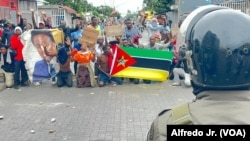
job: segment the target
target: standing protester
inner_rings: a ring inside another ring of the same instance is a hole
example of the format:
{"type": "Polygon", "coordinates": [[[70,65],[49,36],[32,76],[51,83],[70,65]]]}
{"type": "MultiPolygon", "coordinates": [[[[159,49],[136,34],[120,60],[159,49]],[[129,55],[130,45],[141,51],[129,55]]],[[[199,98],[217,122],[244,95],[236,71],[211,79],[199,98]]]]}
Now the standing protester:
{"type": "MultiPolygon", "coordinates": [[[[131,19],[126,19],[125,21],[125,25],[126,25],[124,29],[124,30],[121,40],[119,40],[121,44],[122,43],[124,42],[122,41],[127,41],[133,45],[137,46],[137,44],[135,44],[135,39],[137,39],[137,43],[139,44],[139,38],[141,38],[141,34],[137,27],[135,26],[133,26],[131,19]]],[[[134,84],[138,84],[139,83],[139,79],[130,78],[130,81],[134,83],[134,84]]]]}
{"type": "MultiPolygon", "coordinates": [[[[32,24],[33,22],[34,29],[46,29],[46,26],[44,21],[43,20],[39,21],[38,26],[37,25],[35,18],[34,9],[30,9],[32,16],[32,24]]],[[[42,83],[42,81],[38,81],[33,83],[35,86],[40,86],[42,83]]]]}
{"type": "Polygon", "coordinates": [[[34,29],[45,29],[45,22],[43,20],[38,23],[38,27],[35,19],[34,9],[30,9],[32,16],[32,24],[33,22],[34,29]]]}
{"type": "Polygon", "coordinates": [[[145,23],[146,17],[147,19],[147,14],[143,14],[142,17],[143,15],[142,25],[147,28],[145,29],[148,30],[148,34],[150,34],[147,36],[151,37],[152,35],[156,35],[160,37],[161,39],[161,35],[160,32],[162,28],[162,27],[166,27],[167,23],[166,25],[166,17],[164,16],[162,17],[163,21],[163,25],[160,25],[158,22],[157,18],[153,18],[152,20],[148,21],[148,23],[145,23]]]}
{"type": "MultiPolygon", "coordinates": [[[[228,8],[212,5],[206,5],[198,8],[191,13],[183,23],[186,27],[185,30],[188,29],[185,34],[185,38],[187,43],[187,50],[192,52],[190,70],[191,68],[191,82],[193,90],[193,94],[196,96],[194,101],[180,104],[161,112],[153,122],[147,136],[147,141],[168,141],[171,136],[171,140],[178,140],[177,136],[174,137],[166,133],[173,133],[174,130],[170,130],[169,125],[178,125],[174,127],[175,131],[180,131],[179,125],[189,125],[190,130],[193,126],[191,125],[231,125],[229,128],[234,128],[232,125],[250,125],[250,114],[249,110],[250,104],[250,75],[249,71],[250,65],[249,60],[250,62],[250,17],[243,13],[228,8]]],[[[195,126],[193,129],[203,132],[205,128],[198,128],[201,126],[195,126]]],[[[214,136],[214,140],[218,139],[214,136]]]]}
{"type": "Polygon", "coordinates": [[[17,24],[18,22],[17,26],[21,27],[23,31],[23,33],[26,29],[26,25],[28,24],[27,19],[22,17],[22,13],[20,12],[21,11],[17,12],[17,17],[18,15],[17,20],[18,21],[17,24]]]}
{"type": "Polygon", "coordinates": [[[6,45],[9,46],[10,44],[10,39],[11,37],[14,33],[13,27],[11,23],[6,23],[8,24],[4,24],[4,28],[2,37],[2,41],[1,42],[6,45]]]}
{"type": "Polygon", "coordinates": [[[16,54],[15,52],[11,50],[8,46],[5,45],[0,43],[0,63],[1,67],[0,69],[0,73],[3,73],[5,77],[5,83],[7,88],[11,88],[14,84],[14,80],[13,75],[14,77],[14,72],[15,66],[14,57],[16,54]]]}
{"type": "Polygon", "coordinates": [[[136,26],[133,26],[132,21],[130,19],[126,19],[125,21],[126,27],[125,25],[124,31],[122,37],[122,39],[124,39],[132,41],[135,39],[133,38],[137,38],[139,41],[139,38],[141,38],[141,36],[140,32],[136,26]]]}
{"type": "Polygon", "coordinates": [[[161,42],[167,43],[172,37],[171,32],[170,24],[170,20],[167,21],[167,19],[165,15],[161,15],[157,17],[158,21],[159,21],[159,25],[161,25],[160,32],[161,38],[161,42]]]}
{"type": "Polygon", "coordinates": [[[15,89],[19,89],[19,85],[24,86],[29,86],[28,77],[27,71],[25,67],[25,63],[23,59],[23,55],[22,52],[24,47],[20,39],[20,35],[22,34],[22,29],[20,27],[16,27],[14,31],[15,34],[11,37],[10,41],[10,45],[11,47],[16,53],[14,60],[15,60],[15,64],[14,81],[14,87],[15,89]],[[21,73],[21,79],[20,76],[20,71],[21,73]]]}
{"type": "Polygon", "coordinates": [[[60,22],[60,26],[58,28],[63,30],[64,36],[65,37],[70,36],[71,32],[70,28],[68,27],[67,26],[66,21],[61,20],[63,21],[60,22]]]}
{"type": "Polygon", "coordinates": [[[91,17],[91,21],[90,25],[87,26],[90,27],[91,27],[95,29],[99,32],[99,35],[101,35],[101,28],[99,24],[98,18],[96,16],[92,16],[94,17],[91,17]]]}

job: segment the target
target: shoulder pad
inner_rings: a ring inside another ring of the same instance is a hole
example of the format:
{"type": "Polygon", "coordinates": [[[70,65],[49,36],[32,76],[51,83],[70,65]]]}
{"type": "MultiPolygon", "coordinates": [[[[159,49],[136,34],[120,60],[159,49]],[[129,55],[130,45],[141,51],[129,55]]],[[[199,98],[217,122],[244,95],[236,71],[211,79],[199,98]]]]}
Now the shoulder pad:
{"type": "Polygon", "coordinates": [[[158,116],[160,116],[164,114],[166,112],[172,109],[165,109],[159,113],[158,116]]]}

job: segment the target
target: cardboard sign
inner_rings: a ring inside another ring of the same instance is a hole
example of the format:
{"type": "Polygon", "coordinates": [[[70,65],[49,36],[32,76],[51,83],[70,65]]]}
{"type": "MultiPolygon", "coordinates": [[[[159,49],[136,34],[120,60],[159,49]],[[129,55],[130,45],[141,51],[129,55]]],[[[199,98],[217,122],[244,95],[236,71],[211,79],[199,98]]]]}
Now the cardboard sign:
{"type": "Polygon", "coordinates": [[[172,36],[175,36],[176,34],[176,37],[179,31],[179,29],[177,28],[172,28],[171,30],[172,36]]]}
{"type": "Polygon", "coordinates": [[[85,43],[90,47],[94,47],[97,41],[99,35],[99,31],[91,27],[84,27],[84,29],[82,37],[78,39],[78,42],[81,43],[85,43]]]}
{"type": "Polygon", "coordinates": [[[105,28],[106,36],[109,37],[119,36],[123,35],[123,31],[124,33],[122,25],[119,24],[119,25],[106,26],[105,28]]]}
{"type": "Polygon", "coordinates": [[[64,43],[64,34],[62,30],[56,29],[50,29],[50,30],[52,33],[52,35],[56,43],[56,44],[63,43],[64,43]]]}

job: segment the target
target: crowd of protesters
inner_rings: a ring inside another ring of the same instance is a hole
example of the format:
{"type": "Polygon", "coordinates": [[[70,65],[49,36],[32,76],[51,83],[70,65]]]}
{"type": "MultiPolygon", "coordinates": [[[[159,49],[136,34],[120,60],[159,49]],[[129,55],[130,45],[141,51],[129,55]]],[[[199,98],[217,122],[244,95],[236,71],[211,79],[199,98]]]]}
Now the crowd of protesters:
{"type": "MultiPolygon", "coordinates": [[[[118,22],[115,17],[115,13],[111,13],[111,18],[104,23],[100,21],[98,17],[93,16],[88,24],[84,24],[81,22],[75,25],[75,28],[69,28],[66,22],[62,20],[59,27],[52,27],[51,20],[50,18],[46,16],[46,13],[42,12],[42,19],[37,26],[37,21],[35,21],[34,10],[31,9],[32,16],[30,21],[23,18],[21,12],[17,13],[18,18],[17,25],[14,24],[5,20],[0,20],[0,57],[1,67],[0,72],[5,74],[6,87],[19,89],[20,85],[26,87],[32,84],[29,80],[25,63],[24,46],[30,37],[25,34],[32,29],[46,29],[57,28],[63,31],[64,35],[64,43],[58,44],[56,57],[59,65],[59,69],[56,76],[51,77],[52,84],[55,84],[59,87],[65,86],[72,87],[75,80],[76,82],[76,87],[82,88],[83,87],[93,87],[98,86],[102,87],[110,83],[121,85],[123,82],[124,78],[121,78],[110,76],[110,62],[109,57],[112,53],[112,49],[109,45],[112,43],[108,41],[116,40],[118,42],[111,42],[118,45],[126,47],[144,48],[146,49],[174,51],[175,47],[176,37],[172,37],[169,23],[165,15],[159,15],[150,20],[146,20],[147,15],[142,12],[141,15],[140,23],[135,24],[131,19],[127,19],[122,22],[118,22]],[[86,26],[96,29],[99,33],[98,39],[96,42],[95,48],[90,48],[84,43],[79,43],[78,39],[82,37],[84,30],[82,28],[86,26]],[[124,32],[122,35],[107,39],[105,35],[104,27],[113,25],[114,24],[123,24],[124,32]],[[142,38],[148,38],[148,43],[141,43],[140,40],[142,37],[142,30],[147,30],[148,36],[142,38]],[[74,64],[73,70],[71,70],[70,63],[74,64]],[[94,67],[90,66],[94,63],[94,67]]],[[[179,86],[179,77],[177,72],[174,80],[178,80],[172,85],[179,86]]],[[[139,79],[129,78],[130,81],[137,84],[141,81],[139,79]]],[[[40,82],[32,83],[36,86],[40,86],[43,83],[39,81],[40,82]]],[[[175,69],[175,63],[181,66],[175,61],[173,61],[172,69],[175,69]]],[[[150,83],[151,81],[142,80],[146,83],[150,83]]],[[[178,58],[178,53],[175,53],[176,58],[178,58]]]]}

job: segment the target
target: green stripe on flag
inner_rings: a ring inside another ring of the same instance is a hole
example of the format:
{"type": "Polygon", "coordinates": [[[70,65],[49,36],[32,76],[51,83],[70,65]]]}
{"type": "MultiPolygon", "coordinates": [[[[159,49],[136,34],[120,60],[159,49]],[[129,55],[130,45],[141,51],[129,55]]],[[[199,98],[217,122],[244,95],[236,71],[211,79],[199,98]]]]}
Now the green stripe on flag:
{"type": "Polygon", "coordinates": [[[171,60],[173,59],[173,53],[170,51],[154,50],[140,48],[124,47],[120,47],[131,56],[134,57],[152,58],[156,59],[171,60]]]}

